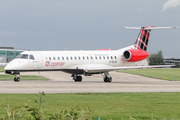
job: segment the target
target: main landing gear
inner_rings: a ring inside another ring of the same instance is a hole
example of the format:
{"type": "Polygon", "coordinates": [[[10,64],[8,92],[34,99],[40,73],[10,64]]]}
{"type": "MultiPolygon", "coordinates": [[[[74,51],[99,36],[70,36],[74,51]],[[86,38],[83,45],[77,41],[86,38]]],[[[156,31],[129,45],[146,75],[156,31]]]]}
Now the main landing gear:
{"type": "Polygon", "coordinates": [[[20,79],[19,74],[15,74],[14,82],[20,82],[20,79]]]}
{"type": "Polygon", "coordinates": [[[112,81],[112,77],[110,76],[108,72],[104,72],[104,75],[102,75],[104,78],[104,82],[111,82],[112,81]]]}
{"type": "Polygon", "coordinates": [[[82,76],[79,76],[74,74],[70,76],[74,78],[72,79],[76,82],[81,82],[82,80],[82,76]]]}
{"type": "MultiPolygon", "coordinates": [[[[104,82],[112,82],[112,78],[109,74],[108,72],[104,72],[104,75],[102,74],[104,82]]],[[[73,74],[70,76],[74,78],[72,79],[76,82],[81,82],[82,80],[82,76],[75,74],[73,74]]]]}

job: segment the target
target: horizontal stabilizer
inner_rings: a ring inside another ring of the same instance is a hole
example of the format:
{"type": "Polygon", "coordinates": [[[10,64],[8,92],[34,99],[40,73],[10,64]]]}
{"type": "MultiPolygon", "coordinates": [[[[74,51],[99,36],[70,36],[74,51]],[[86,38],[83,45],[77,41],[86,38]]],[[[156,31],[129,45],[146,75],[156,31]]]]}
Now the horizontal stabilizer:
{"type": "Polygon", "coordinates": [[[138,29],[138,30],[142,28],[140,27],[127,27],[125,26],[122,28],[127,29],[138,29]]]}
{"type": "MultiPolygon", "coordinates": [[[[165,27],[155,27],[151,26],[153,27],[150,26],[148,27],[144,27],[145,30],[160,29],[172,29],[177,28],[177,26],[165,27]]],[[[141,29],[143,27],[122,27],[125,29],[141,29]]]]}
{"type": "Polygon", "coordinates": [[[154,29],[173,29],[177,28],[177,26],[173,26],[171,27],[155,27],[149,28],[151,27],[147,28],[143,28],[146,30],[151,29],[149,30],[154,29]]]}

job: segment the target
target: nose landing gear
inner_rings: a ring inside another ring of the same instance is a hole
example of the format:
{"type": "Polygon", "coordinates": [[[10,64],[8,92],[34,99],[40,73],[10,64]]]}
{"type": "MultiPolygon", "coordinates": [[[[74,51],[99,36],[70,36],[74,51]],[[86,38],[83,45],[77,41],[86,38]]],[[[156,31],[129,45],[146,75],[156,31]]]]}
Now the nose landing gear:
{"type": "Polygon", "coordinates": [[[19,74],[15,74],[14,82],[20,82],[20,79],[19,74]]]}

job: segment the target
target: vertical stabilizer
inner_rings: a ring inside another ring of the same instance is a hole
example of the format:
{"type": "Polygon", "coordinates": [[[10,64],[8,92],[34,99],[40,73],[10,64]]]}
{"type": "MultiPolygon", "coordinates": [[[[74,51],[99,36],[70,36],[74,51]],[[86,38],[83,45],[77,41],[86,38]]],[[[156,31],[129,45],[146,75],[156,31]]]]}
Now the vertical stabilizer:
{"type": "Polygon", "coordinates": [[[137,39],[134,45],[136,49],[140,49],[146,51],[147,49],[149,38],[151,30],[151,28],[156,27],[154,26],[150,26],[146,27],[142,27],[139,34],[137,39]]]}

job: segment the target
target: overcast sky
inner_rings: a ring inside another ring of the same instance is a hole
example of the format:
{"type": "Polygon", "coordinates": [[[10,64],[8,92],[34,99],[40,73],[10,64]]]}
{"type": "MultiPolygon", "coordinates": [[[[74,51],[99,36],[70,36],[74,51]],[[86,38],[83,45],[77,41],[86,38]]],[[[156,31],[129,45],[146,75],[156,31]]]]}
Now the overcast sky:
{"type": "MultiPolygon", "coordinates": [[[[180,0],[0,0],[0,46],[13,46],[17,49],[42,50],[93,50],[105,48],[109,49],[119,49],[134,44],[140,30],[135,30],[123,29],[123,26],[140,27],[154,25],[158,27],[169,26],[180,26],[180,0]]],[[[149,53],[157,53],[158,50],[162,50],[164,57],[169,57],[180,58],[180,28],[175,29],[157,30],[152,30],[149,43],[148,50],[149,53]]]]}

